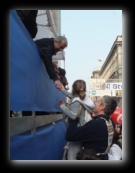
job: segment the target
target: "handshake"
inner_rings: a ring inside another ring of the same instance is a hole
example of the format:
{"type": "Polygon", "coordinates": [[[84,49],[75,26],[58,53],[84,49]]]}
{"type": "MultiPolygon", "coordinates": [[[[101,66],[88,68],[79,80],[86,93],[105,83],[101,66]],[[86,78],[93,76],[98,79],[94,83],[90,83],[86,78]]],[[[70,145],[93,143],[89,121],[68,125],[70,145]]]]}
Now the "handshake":
{"type": "Polygon", "coordinates": [[[55,83],[56,88],[62,91],[65,89],[62,83],[58,80],[56,80],[55,83]]]}

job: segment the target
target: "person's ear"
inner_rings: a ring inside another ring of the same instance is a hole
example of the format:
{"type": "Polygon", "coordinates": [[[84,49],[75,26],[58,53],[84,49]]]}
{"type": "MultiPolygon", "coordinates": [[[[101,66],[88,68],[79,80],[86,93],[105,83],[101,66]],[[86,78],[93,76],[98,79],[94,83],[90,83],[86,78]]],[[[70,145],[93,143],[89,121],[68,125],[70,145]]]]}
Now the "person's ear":
{"type": "Polygon", "coordinates": [[[103,106],[100,106],[101,111],[103,111],[105,108],[105,106],[101,105],[103,106]]]}

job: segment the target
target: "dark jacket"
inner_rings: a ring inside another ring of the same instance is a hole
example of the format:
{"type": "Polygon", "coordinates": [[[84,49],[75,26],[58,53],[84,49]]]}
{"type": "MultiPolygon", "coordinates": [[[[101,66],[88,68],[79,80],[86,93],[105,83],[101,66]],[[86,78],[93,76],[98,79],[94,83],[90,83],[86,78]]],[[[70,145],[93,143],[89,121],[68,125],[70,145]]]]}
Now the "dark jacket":
{"type": "Polygon", "coordinates": [[[54,40],[54,38],[44,38],[40,39],[35,41],[35,42],[39,50],[39,52],[41,56],[41,57],[43,60],[49,76],[53,81],[58,80],[58,79],[54,66],[52,62],[52,56],[55,55],[54,40]]]}
{"type": "Polygon", "coordinates": [[[37,25],[36,21],[38,10],[16,10],[17,13],[23,23],[29,32],[32,38],[34,38],[36,36],[37,32],[38,28],[37,30],[37,25]]]}
{"type": "MultiPolygon", "coordinates": [[[[88,122],[85,125],[78,127],[77,128],[78,118],[75,120],[69,120],[69,125],[67,129],[66,136],[66,140],[69,141],[78,141],[83,142],[83,147],[86,149],[93,149],[97,152],[95,153],[104,153],[108,145],[108,132],[106,124],[104,120],[99,118],[100,117],[102,117],[106,119],[108,121],[110,116],[106,115],[98,115],[98,116],[93,118],[92,120],[88,122]]],[[[108,156],[106,153],[106,155],[102,155],[99,157],[103,160],[108,160],[108,156]]]]}

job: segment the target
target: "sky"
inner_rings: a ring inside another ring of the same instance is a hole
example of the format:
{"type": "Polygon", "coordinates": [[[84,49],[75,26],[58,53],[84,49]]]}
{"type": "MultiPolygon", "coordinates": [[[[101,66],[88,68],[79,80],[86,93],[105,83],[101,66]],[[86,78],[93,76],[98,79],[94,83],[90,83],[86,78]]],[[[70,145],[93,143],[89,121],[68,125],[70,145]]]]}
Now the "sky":
{"type": "Polygon", "coordinates": [[[112,46],[118,35],[122,35],[122,10],[61,10],[61,35],[65,35],[68,40],[68,47],[64,49],[65,53],[65,65],[66,75],[69,85],[70,90],[72,90],[72,85],[75,80],[80,79],[84,80],[86,83],[87,87],[87,91],[88,93],[90,88],[89,83],[89,79],[92,75],[92,73],[95,67],[99,67],[103,64],[97,59],[100,59],[105,60],[107,57],[110,51],[112,46]]]}

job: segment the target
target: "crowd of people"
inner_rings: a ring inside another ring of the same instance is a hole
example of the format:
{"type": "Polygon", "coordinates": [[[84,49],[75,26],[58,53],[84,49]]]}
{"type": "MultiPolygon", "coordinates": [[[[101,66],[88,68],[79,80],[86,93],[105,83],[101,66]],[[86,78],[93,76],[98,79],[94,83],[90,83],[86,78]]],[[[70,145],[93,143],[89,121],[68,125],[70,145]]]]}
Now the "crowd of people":
{"type": "MultiPolygon", "coordinates": [[[[69,101],[65,103],[61,99],[59,103],[61,111],[64,113],[68,120],[66,133],[65,137],[67,144],[64,148],[64,155],[63,159],[70,160],[122,160],[122,115],[121,118],[121,124],[119,131],[118,130],[116,122],[115,123],[111,117],[117,107],[117,103],[115,99],[111,96],[105,95],[97,99],[96,102],[92,101],[86,94],[86,85],[85,81],[80,79],[75,81],[72,86],[72,92],[69,92],[67,87],[68,85],[68,81],[66,77],[66,71],[60,67],[58,67],[58,63],[52,61],[52,56],[55,55],[58,51],[62,51],[68,46],[68,42],[66,37],[62,36],[58,36],[55,38],[43,38],[35,41],[40,55],[43,61],[48,73],[50,79],[54,81],[54,85],[67,97],[69,98],[69,101]]],[[[38,10],[16,10],[18,15],[30,33],[31,37],[33,38],[36,36],[37,30],[36,18],[38,10]],[[31,21],[31,23],[28,22],[31,21]]]]}

